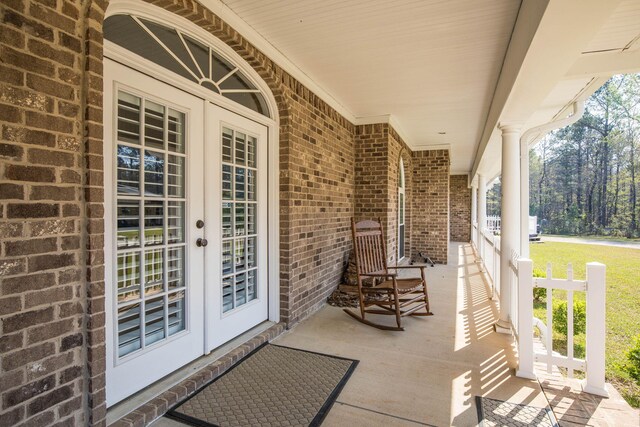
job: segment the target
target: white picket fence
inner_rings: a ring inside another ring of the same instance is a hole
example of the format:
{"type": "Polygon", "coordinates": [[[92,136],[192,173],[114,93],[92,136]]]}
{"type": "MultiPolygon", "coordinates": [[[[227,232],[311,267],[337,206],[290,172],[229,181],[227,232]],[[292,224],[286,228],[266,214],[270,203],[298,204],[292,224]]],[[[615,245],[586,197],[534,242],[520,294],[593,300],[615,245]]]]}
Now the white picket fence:
{"type": "Polygon", "coordinates": [[[531,259],[517,259],[517,277],[518,289],[517,318],[519,365],[516,375],[527,378],[535,378],[534,362],[544,362],[550,373],[553,366],[566,368],[571,378],[574,370],[584,371],[583,391],[602,396],[608,396],[605,380],[605,312],[606,302],[605,293],[606,285],[605,281],[606,267],[599,263],[588,263],[586,267],[586,281],[574,280],[572,266],[568,266],[567,279],[553,279],[551,265],[547,265],[547,278],[533,278],[533,264],[531,259]],[[559,289],[567,291],[567,356],[562,355],[553,351],[552,335],[553,327],[553,289],[559,289]],[[573,313],[575,292],[584,292],[586,296],[586,359],[574,358],[574,330],[573,313]],[[546,325],[547,331],[543,334],[545,351],[534,350],[533,287],[546,289],[546,302],[547,314],[546,325]]]}

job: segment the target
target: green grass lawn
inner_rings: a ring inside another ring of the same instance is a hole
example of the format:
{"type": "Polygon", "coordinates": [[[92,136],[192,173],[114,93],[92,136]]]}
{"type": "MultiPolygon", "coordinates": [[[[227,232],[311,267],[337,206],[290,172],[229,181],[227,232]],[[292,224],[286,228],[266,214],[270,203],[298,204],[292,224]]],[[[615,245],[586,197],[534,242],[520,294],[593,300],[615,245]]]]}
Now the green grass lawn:
{"type": "MultiPolygon", "coordinates": [[[[606,349],[606,369],[607,381],[613,383],[629,403],[635,407],[640,407],[640,384],[633,381],[623,367],[627,360],[626,353],[632,347],[634,340],[640,333],[640,250],[620,247],[554,242],[531,244],[531,257],[534,263],[534,269],[545,270],[548,262],[552,263],[554,278],[566,278],[567,263],[572,263],[575,279],[585,280],[586,263],[595,261],[605,264],[607,269],[606,276],[606,318],[607,326],[606,349]]],[[[546,322],[546,304],[535,304],[534,315],[546,322]]],[[[576,337],[576,357],[583,357],[584,337],[576,337]]],[[[554,291],[554,298],[566,298],[564,291],[554,291]]],[[[562,339],[558,340],[558,336],[554,333],[554,351],[556,342],[562,347],[562,339]]],[[[576,299],[584,299],[584,295],[576,292],[576,299]]]]}

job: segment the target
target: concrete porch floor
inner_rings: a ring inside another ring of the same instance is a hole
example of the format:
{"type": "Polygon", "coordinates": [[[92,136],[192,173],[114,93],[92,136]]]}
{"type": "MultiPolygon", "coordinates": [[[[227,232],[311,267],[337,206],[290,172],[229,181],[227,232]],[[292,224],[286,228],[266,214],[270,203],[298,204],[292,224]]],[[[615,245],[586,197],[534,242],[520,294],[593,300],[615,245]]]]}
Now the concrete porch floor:
{"type": "MultiPolygon", "coordinates": [[[[496,303],[490,300],[490,290],[477,266],[470,244],[451,243],[448,264],[426,269],[433,317],[404,319],[405,332],[382,331],[362,324],[349,317],[339,308],[326,306],[308,319],[276,338],[273,342],[282,345],[355,359],[361,361],[324,421],[326,426],[407,426],[411,425],[468,426],[478,425],[475,395],[541,407],[548,406],[548,401],[538,382],[515,377],[515,344],[512,337],[495,333],[492,326],[498,315],[496,303]]],[[[612,417],[605,415],[595,419],[583,418],[586,425],[637,425],[637,413],[623,401],[630,411],[615,411],[612,417]]],[[[177,427],[183,424],[164,418],[154,423],[154,427],[177,427]]],[[[380,320],[393,323],[393,316],[378,316],[380,320]]]]}

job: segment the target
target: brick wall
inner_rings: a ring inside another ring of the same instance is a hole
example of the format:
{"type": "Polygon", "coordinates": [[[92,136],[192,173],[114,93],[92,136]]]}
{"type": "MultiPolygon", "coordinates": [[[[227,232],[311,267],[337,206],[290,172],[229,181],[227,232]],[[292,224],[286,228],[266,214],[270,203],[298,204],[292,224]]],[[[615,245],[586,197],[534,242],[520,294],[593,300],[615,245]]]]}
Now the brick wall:
{"type": "MultiPolygon", "coordinates": [[[[0,274],[0,314],[3,387],[0,398],[0,425],[28,424],[103,425],[106,411],[105,399],[104,224],[102,129],[102,21],[107,2],[7,0],[1,4],[0,124],[1,128],[0,164],[0,274]]],[[[195,2],[161,0],[150,1],[198,24],[236,50],[267,82],[278,103],[280,123],[280,208],[281,319],[291,324],[305,318],[321,306],[340,279],[351,246],[349,224],[354,211],[354,126],[286,73],[212,13],[195,2]]]]}
{"type": "Polygon", "coordinates": [[[448,259],[449,227],[449,174],[450,166],[448,150],[415,151],[412,156],[413,177],[412,182],[412,230],[411,255],[422,252],[431,258],[434,262],[446,264],[448,259]]]}
{"type": "MultiPolygon", "coordinates": [[[[387,257],[390,264],[395,264],[397,256],[398,193],[398,176],[400,155],[405,161],[405,197],[410,201],[411,162],[410,151],[404,142],[393,128],[387,124],[369,124],[356,127],[355,147],[356,151],[355,174],[355,216],[357,220],[366,219],[380,219],[385,229],[387,245],[387,257]]],[[[410,212],[409,203],[405,202],[406,207],[405,242],[407,246],[410,241],[410,212]]]]}
{"type": "Polygon", "coordinates": [[[291,79],[295,92],[285,90],[285,96],[290,97],[288,123],[291,129],[284,142],[281,130],[280,151],[281,155],[280,192],[281,215],[280,219],[281,299],[281,317],[287,322],[292,324],[308,316],[322,306],[340,281],[348,260],[348,256],[351,246],[350,221],[354,211],[354,127],[306,89],[291,79]]]}
{"type": "Polygon", "coordinates": [[[450,178],[450,237],[451,241],[469,242],[471,239],[471,192],[468,186],[468,175],[452,175],[450,178]]]}
{"type": "Polygon", "coordinates": [[[6,0],[0,7],[0,159],[0,251],[0,340],[2,388],[0,403],[0,425],[50,425],[82,425],[104,416],[104,355],[102,339],[92,332],[103,331],[104,310],[101,296],[102,204],[92,205],[94,199],[101,201],[101,177],[100,147],[102,136],[101,122],[101,67],[94,66],[101,56],[101,47],[87,42],[87,35],[101,26],[102,9],[99,2],[6,0]],[[95,263],[97,267],[85,274],[85,263],[95,263]],[[86,164],[92,165],[97,171],[85,175],[86,164]],[[94,312],[88,324],[85,313],[94,312]],[[84,398],[94,392],[91,399],[84,398]]]}

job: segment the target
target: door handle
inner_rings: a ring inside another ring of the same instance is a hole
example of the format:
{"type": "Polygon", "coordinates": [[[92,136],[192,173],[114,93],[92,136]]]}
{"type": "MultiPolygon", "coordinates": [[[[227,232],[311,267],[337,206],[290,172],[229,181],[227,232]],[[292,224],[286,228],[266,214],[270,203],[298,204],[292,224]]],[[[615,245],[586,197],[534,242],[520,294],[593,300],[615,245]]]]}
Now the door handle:
{"type": "Polygon", "coordinates": [[[208,245],[208,243],[207,239],[203,238],[198,238],[196,241],[196,246],[200,247],[204,247],[208,245]]]}

